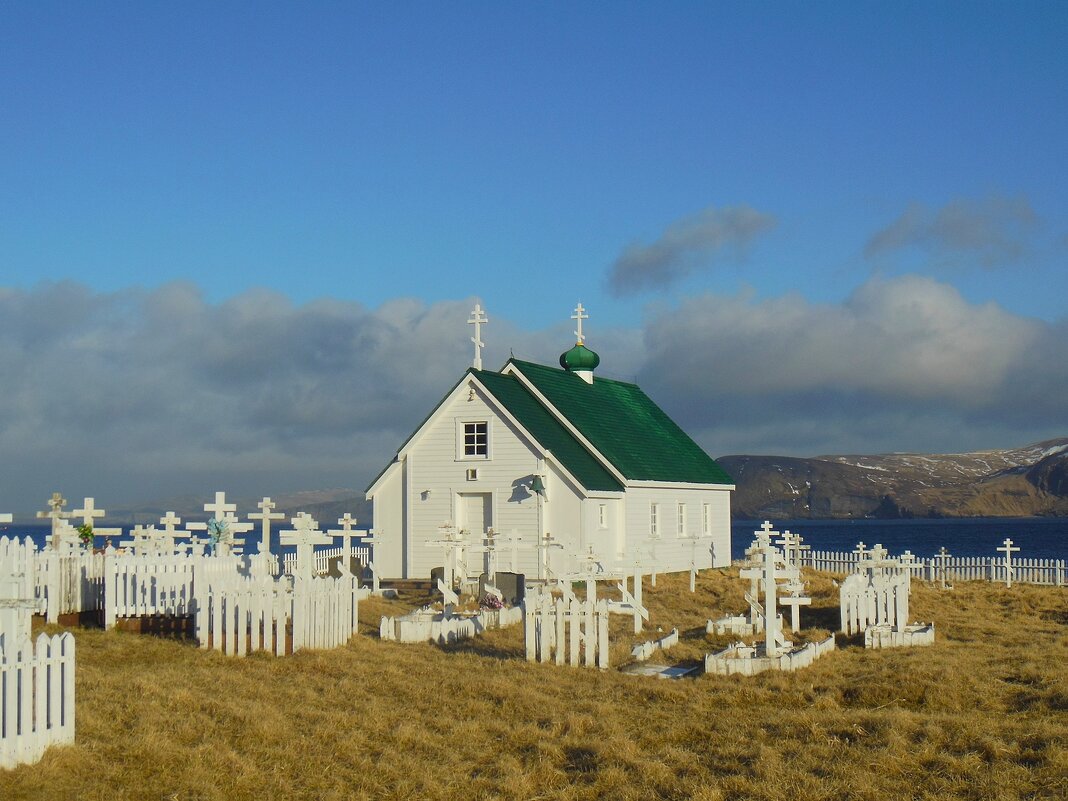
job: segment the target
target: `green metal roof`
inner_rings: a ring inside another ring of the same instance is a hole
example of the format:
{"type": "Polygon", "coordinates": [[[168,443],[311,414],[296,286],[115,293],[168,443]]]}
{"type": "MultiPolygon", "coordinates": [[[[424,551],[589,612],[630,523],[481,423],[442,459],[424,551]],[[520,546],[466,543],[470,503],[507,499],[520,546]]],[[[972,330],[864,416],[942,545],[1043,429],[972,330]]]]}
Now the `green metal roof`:
{"type": "Polygon", "coordinates": [[[543,447],[551,451],[553,455],[588,491],[622,491],[623,487],[613,475],[529,392],[515,376],[480,370],[470,371],[543,447]]]}
{"type": "Polygon", "coordinates": [[[509,360],[554,407],[628,480],[638,480],[714,484],[733,484],[731,477],[710,457],[635,384],[600,378],[588,385],[581,377],[566,371],[514,359],[509,360]]]}

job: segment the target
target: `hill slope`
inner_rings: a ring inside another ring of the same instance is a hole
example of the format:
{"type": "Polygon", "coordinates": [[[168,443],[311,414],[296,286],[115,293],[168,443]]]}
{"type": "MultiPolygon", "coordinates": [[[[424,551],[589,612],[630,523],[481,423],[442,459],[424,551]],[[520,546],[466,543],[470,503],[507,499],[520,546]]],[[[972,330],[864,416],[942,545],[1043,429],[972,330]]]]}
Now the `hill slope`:
{"type": "Polygon", "coordinates": [[[733,455],[716,459],[735,478],[737,488],[732,505],[735,517],[783,517],[804,518],[932,516],[1001,516],[1068,515],[1068,437],[1012,449],[960,454],[829,455],[809,458],[733,455]]]}

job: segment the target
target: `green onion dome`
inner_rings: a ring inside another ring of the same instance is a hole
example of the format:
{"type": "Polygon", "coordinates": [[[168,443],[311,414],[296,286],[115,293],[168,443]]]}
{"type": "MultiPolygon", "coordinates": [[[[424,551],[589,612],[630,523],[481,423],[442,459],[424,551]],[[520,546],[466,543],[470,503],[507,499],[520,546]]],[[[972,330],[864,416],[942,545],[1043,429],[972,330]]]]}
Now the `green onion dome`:
{"type": "Polygon", "coordinates": [[[562,367],[569,371],[592,371],[600,364],[600,357],[593,351],[587,348],[582,343],[578,343],[572,348],[560,356],[559,362],[562,367]]]}

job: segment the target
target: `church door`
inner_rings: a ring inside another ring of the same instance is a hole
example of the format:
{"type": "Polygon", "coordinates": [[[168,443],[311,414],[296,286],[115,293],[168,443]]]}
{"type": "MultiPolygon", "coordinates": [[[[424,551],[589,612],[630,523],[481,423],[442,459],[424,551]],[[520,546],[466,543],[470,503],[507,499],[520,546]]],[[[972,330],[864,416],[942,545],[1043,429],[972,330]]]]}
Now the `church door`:
{"type": "MultiPolygon", "coordinates": [[[[469,540],[473,545],[478,546],[485,544],[481,538],[485,536],[486,530],[493,525],[492,520],[492,493],[461,493],[460,498],[460,516],[459,527],[470,532],[469,540]]],[[[466,558],[469,574],[475,577],[482,572],[486,572],[488,558],[481,552],[476,552],[466,558]]]]}

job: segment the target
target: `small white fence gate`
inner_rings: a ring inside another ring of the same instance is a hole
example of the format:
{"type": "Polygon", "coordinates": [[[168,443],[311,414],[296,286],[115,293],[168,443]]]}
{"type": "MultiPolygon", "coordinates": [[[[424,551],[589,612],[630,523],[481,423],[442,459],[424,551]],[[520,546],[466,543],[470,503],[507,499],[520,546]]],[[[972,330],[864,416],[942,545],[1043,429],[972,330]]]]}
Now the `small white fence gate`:
{"type": "Polygon", "coordinates": [[[555,656],[555,664],[578,666],[584,663],[587,667],[609,668],[609,613],[607,600],[594,602],[572,598],[555,598],[548,593],[527,596],[523,603],[524,615],[524,637],[527,661],[549,662],[555,656]]]}
{"type": "Polygon", "coordinates": [[[34,641],[0,642],[0,768],[11,768],[17,765],[36,762],[50,745],[73,742],[75,729],[75,644],[73,635],[68,632],[50,637],[43,633],[34,641]]]}

